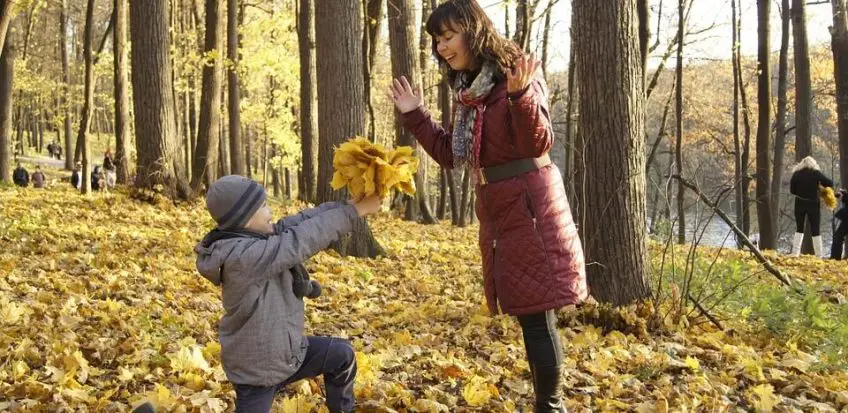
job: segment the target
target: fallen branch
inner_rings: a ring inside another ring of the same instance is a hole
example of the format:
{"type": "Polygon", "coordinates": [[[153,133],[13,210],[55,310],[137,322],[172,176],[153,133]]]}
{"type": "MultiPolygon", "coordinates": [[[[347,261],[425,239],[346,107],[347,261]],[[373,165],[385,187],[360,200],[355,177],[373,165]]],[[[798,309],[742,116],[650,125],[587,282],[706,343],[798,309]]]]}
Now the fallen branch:
{"type": "Polygon", "coordinates": [[[687,296],[691,302],[695,305],[696,309],[711,322],[720,330],[725,331],[723,326],[718,319],[717,319],[706,310],[691,294],[687,294],[687,296]]]}
{"type": "Polygon", "coordinates": [[[770,262],[762,253],[732,221],[726,214],[699,190],[697,186],[678,175],[672,175],[671,177],[679,181],[684,186],[694,192],[703,203],[714,210],[719,217],[727,224],[736,235],[743,245],[747,247],[768,272],[775,276],[777,279],[787,286],[792,286],[790,280],[775,267],[770,262]]]}

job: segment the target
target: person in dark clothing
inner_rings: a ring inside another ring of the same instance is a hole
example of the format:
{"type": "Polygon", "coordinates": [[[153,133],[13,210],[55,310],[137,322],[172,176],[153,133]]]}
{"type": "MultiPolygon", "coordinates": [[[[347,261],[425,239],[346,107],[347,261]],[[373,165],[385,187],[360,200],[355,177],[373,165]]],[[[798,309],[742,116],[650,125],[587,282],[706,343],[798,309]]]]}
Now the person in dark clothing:
{"type": "Polygon", "coordinates": [[[55,152],[55,147],[53,143],[52,142],[46,146],[48,147],[47,148],[48,154],[51,159],[54,158],[55,152]]]}
{"type": "Polygon", "coordinates": [[[56,144],[54,149],[56,156],[57,159],[60,160],[62,159],[62,154],[63,150],[61,145],[57,144],[56,144]]]}
{"type": "Polygon", "coordinates": [[[842,207],[833,215],[839,220],[839,224],[834,233],[833,238],[830,257],[831,259],[840,260],[843,258],[843,251],[845,238],[848,233],[848,190],[844,189],[840,189],[836,195],[842,202],[842,207]]]}
{"type": "Polygon", "coordinates": [[[91,175],[91,191],[98,191],[102,189],[105,185],[103,174],[100,166],[95,166],[93,171],[91,175]]]}
{"type": "Polygon", "coordinates": [[[833,187],[833,181],[823,174],[814,158],[807,156],[800,161],[794,168],[790,183],[790,191],[795,197],[795,210],[796,232],[793,240],[792,251],[793,256],[799,256],[804,233],[805,218],[809,220],[813,242],[814,255],[821,257],[822,245],[820,229],[821,208],[819,192],[819,185],[826,187],[833,187]]]}
{"type": "Polygon", "coordinates": [[[82,175],[81,166],[78,162],[74,168],[74,170],[71,176],[70,181],[72,185],[73,186],[78,189],[81,189],[82,179],[82,175]]]}
{"type": "Polygon", "coordinates": [[[16,169],[14,170],[13,177],[13,182],[17,185],[21,187],[28,187],[30,179],[28,171],[23,167],[22,163],[19,162],[16,169]]]}

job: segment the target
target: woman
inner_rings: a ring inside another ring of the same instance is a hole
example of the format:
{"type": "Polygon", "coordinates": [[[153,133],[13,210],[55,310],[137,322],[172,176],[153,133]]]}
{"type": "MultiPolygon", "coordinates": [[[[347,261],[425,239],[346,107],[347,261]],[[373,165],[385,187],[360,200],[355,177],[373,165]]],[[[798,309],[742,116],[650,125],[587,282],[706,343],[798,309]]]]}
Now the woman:
{"type": "Polygon", "coordinates": [[[514,43],[498,35],[489,19],[475,0],[449,0],[436,8],[426,23],[426,30],[431,35],[433,53],[447,73],[457,97],[453,132],[449,132],[435,122],[423,107],[420,91],[417,95],[405,77],[393,81],[390,91],[394,104],[402,114],[405,125],[416,137],[422,146],[438,163],[447,168],[464,167],[474,174],[477,194],[476,212],[480,222],[479,244],[483,259],[484,289],[491,313],[503,312],[517,317],[522,330],[536,394],[536,412],[565,411],[560,396],[562,349],[556,325],[555,309],[587,299],[583,251],[568,205],[560,172],[548,156],[553,137],[547,99],[547,89],[534,56],[524,56],[514,43]]]}
{"type": "Polygon", "coordinates": [[[794,211],[796,226],[796,232],[793,239],[792,256],[799,256],[804,233],[805,218],[809,219],[815,257],[821,257],[822,245],[820,233],[820,206],[819,185],[826,187],[833,187],[833,182],[821,172],[819,166],[813,157],[807,156],[794,166],[790,184],[790,191],[795,197],[794,211]]]}

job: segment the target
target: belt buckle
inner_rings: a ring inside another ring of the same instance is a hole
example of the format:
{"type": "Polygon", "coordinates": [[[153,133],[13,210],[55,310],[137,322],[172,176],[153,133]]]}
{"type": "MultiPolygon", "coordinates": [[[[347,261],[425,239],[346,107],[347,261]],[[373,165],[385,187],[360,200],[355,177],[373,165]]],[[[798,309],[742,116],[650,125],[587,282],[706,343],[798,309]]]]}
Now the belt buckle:
{"type": "Polygon", "coordinates": [[[475,168],[475,172],[473,176],[476,178],[476,183],[482,186],[484,186],[488,184],[488,182],[485,175],[483,171],[483,170],[482,166],[481,168],[475,168]]]}

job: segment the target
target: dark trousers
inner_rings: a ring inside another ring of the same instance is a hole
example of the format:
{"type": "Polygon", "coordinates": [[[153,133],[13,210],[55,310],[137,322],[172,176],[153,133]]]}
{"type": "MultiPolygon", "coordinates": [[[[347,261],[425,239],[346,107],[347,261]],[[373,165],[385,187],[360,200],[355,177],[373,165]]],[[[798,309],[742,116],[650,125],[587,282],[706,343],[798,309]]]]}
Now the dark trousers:
{"type": "Polygon", "coordinates": [[[533,380],[534,389],[536,394],[535,412],[550,412],[565,411],[561,401],[561,368],[563,357],[563,351],[558,331],[556,327],[557,318],[553,309],[545,312],[517,317],[522,330],[525,346],[533,380]]]}
{"type": "Polygon", "coordinates": [[[326,404],[331,412],[352,412],[354,408],[354,400],[353,389],[355,376],[357,371],[355,353],[350,343],[346,340],[334,337],[307,337],[309,344],[304,362],[296,373],[282,383],[268,387],[234,384],[236,391],[236,413],[266,413],[270,411],[276,393],[286,385],[302,379],[323,375],[326,389],[326,404]]]}
{"type": "Polygon", "coordinates": [[[821,217],[820,204],[818,203],[808,202],[796,199],[795,202],[795,210],[794,212],[796,224],[796,233],[804,233],[804,223],[805,218],[809,219],[811,231],[811,236],[820,236],[820,221],[821,217]]]}
{"type": "Polygon", "coordinates": [[[844,222],[840,222],[840,223],[833,235],[830,258],[837,260],[841,260],[843,252],[843,245],[846,235],[848,235],[848,223],[844,222]]]}

